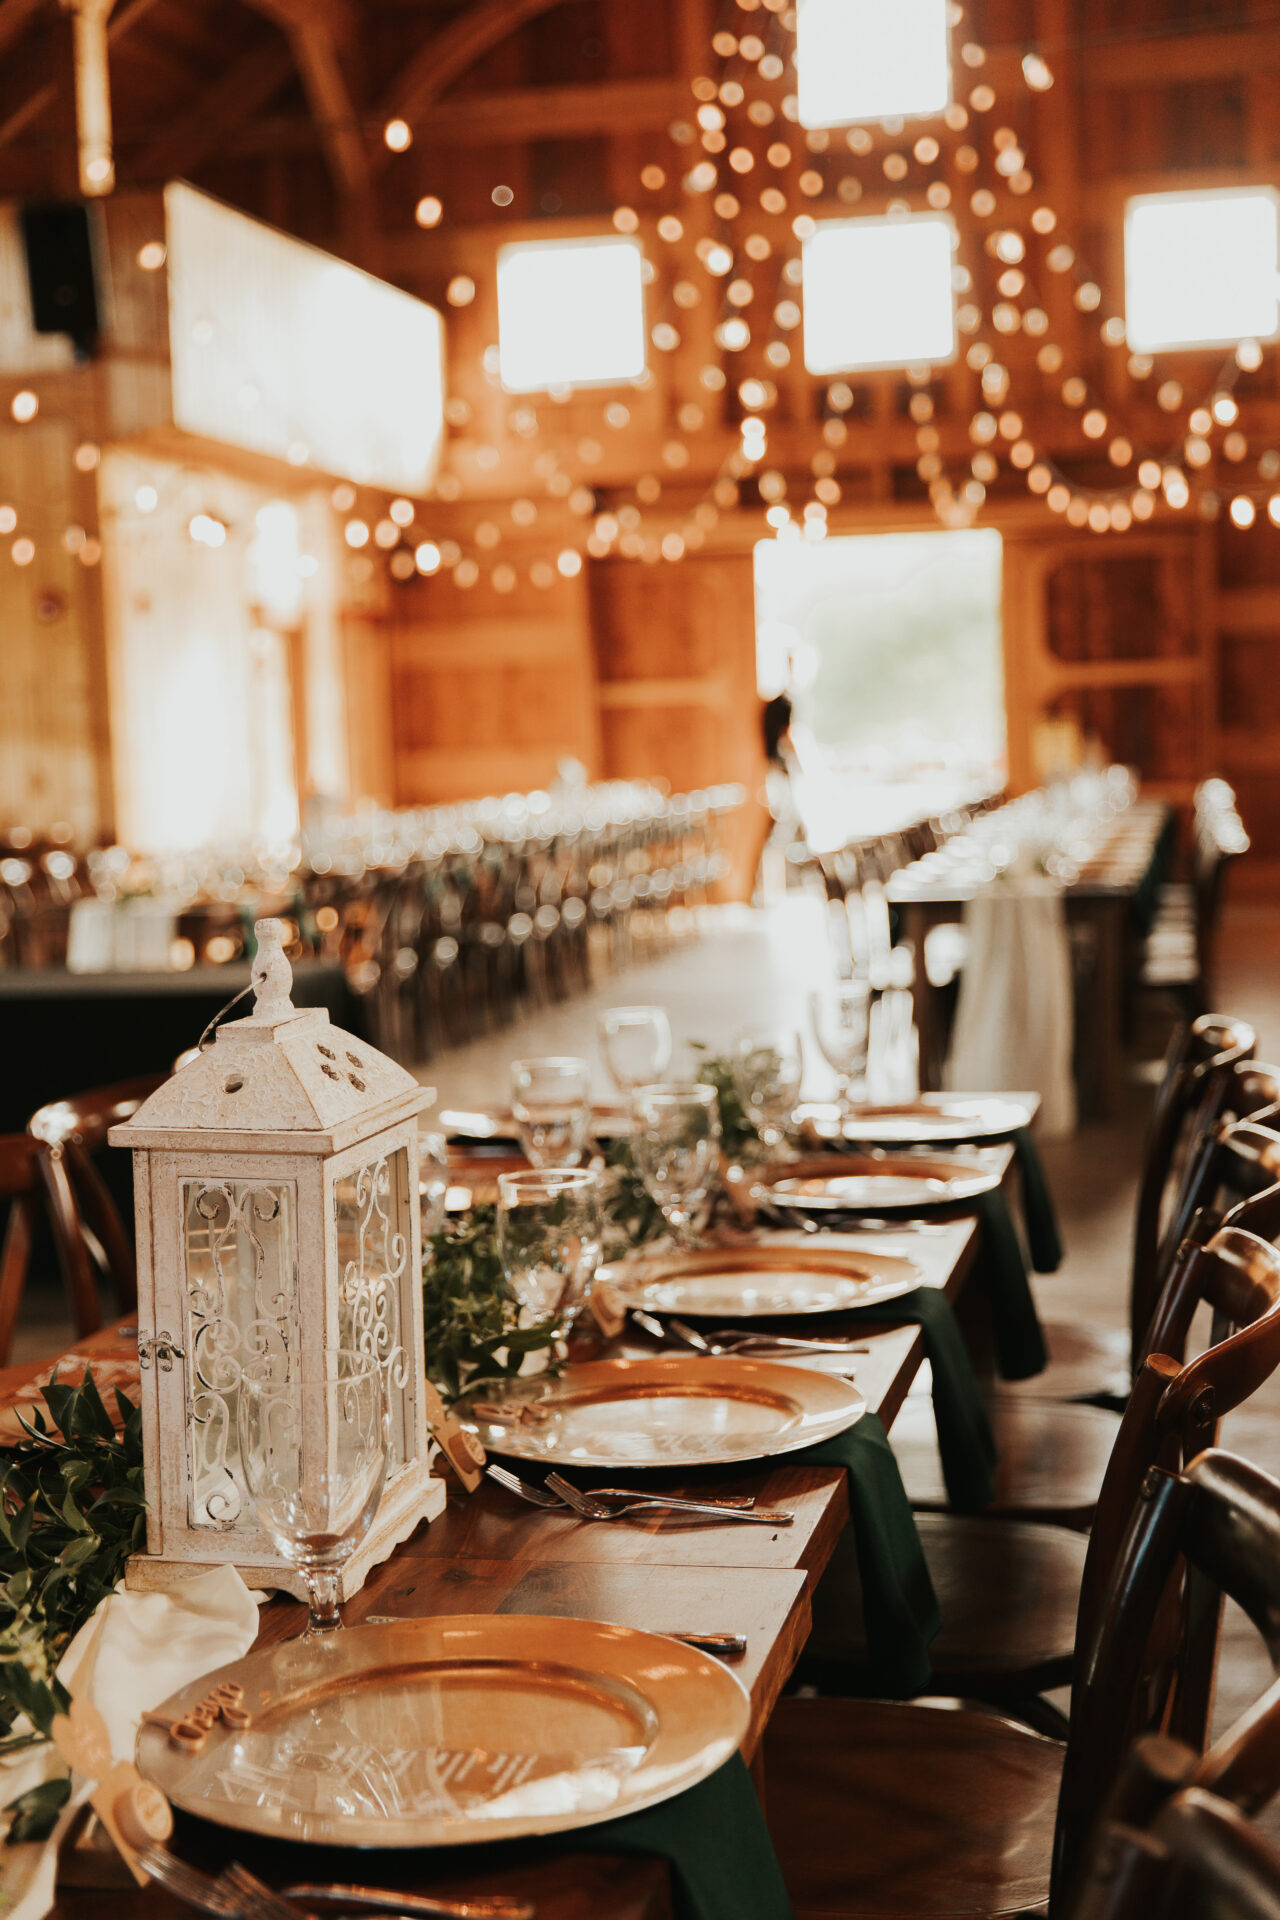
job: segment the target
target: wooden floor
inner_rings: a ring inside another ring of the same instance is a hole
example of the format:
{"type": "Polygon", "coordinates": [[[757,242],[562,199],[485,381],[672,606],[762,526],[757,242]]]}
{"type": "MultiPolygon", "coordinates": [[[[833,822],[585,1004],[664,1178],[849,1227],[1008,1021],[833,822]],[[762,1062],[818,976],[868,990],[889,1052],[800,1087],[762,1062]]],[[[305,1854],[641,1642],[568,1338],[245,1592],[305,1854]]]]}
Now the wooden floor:
{"type": "MultiPolygon", "coordinates": [[[[743,1024],[788,1024],[808,1035],[807,988],[823,979],[827,967],[821,918],[799,906],[766,934],[757,920],[730,909],[718,915],[698,943],[675,949],[606,983],[585,1000],[547,1009],[506,1030],[436,1059],[421,1077],[439,1089],[439,1105],[462,1105],[506,1098],[508,1063],[522,1053],[577,1052],[596,1062],[601,1093],[610,1091],[595,1045],[595,1013],[604,1006],[653,1001],[669,1008],[678,1051],[672,1070],[683,1070],[679,1053],[694,1039],[725,1049],[743,1024]]],[[[1132,1209],[1152,1072],[1138,1064],[1127,1089],[1125,1110],[1115,1121],[1083,1127],[1072,1140],[1045,1143],[1044,1154],[1062,1219],[1067,1258],[1059,1274],[1035,1281],[1043,1312],[1058,1321],[1072,1315],[1124,1325],[1132,1209]]],[[[1262,1058],[1280,1062],[1280,976],[1274,960],[1280,941],[1280,909],[1238,908],[1227,915],[1219,967],[1219,1006],[1257,1024],[1262,1058]]],[[[1223,1724],[1269,1683],[1270,1672],[1253,1629],[1242,1619],[1229,1616],[1217,1714],[1223,1724]]],[[[1277,1380],[1228,1424],[1222,1440],[1280,1476],[1280,1385],[1277,1380]]],[[[56,1292],[36,1291],[15,1345],[14,1360],[43,1357],[70,1337],[56,1292]]],[[[821,1095],[830,1084],[827,1071],[811,1046],[805,1091],[821,1095]]],[[[1157,1058],[1167,1029],[1151,1025],[1147,1050],[1157,1058]]]]}

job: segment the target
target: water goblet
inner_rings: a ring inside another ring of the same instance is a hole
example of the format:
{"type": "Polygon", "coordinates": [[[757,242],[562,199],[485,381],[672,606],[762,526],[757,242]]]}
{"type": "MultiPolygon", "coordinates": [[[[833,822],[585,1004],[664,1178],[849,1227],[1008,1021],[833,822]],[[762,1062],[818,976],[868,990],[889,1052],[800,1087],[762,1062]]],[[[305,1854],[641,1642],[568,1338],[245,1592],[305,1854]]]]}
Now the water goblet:
{"type": "Polygon", "coordinates": [[[747,1031],[738,1036],[734,1056],[734,1081],[745,1109],[766,1147],[776,1147],[784,1140],[799,1093],[803,1070],[803,1053],[799,1035],[793,1032],[747,1031]]]}
{"type": "Polygon", "coordinates": [[[602,1050],[611,1075],[620,1092],[627,1096],[637,1088],[660,1081],[671,1060],[672,1038],[668,1016],[662,1008],[651,1006],[632,1006],[608,1009],[599,1016],[598,1028],[602,1050]]]}
{"type": "Polygon", "coordinates": [[[632,1154],[646,1190],[657,1205],[678,1243],[687,1246],[694,1244],[693,1223],[710,1190],[719,1160],[720,1126],[718,1096],[715,1087],[699,1084],[660,1084],[637,1089],[632,1096],[632,1154]]]}
{"type": "Polygon", "coordinates": [[[850,1111],[857,1090],[865,1094],[870,1030],[870,986],[866,979],[838,980],[826,989],[815,989],[809,997],[813,1031],[821,1053],[837,1075],[836,1101],[842,1117],[850,1111]]]}
{"type": "Polygon", "coordinates": [[[545,1168],[499,1175],[496,1227],[498,1250],[506,1279],[532,1323],[553,1319],[557,1339],[566,1338],[585,1302],[602,1256],[604,1219],[601,1182],[594,1170],[573,1168],[545,1168]]]}
{"type": "Polygon", "coordinates": [[[242,1369],[237,1413],[242,1471],[260,1523],[282,1558],[302,1571],[308,1591],[309,1617],[303,1639],[326,1635],[342,1626],[337,1597],[340,1571],[365,1537],[379,1505],[387,1469],[389,1415],[381,1370],[372,1355],[345,1350],[303,1354],[281,1350],[259,1354],[242,1369]]]}
{"type": "Polygon", "coordinates": [[[575,1057],[550,1057],[515,1060],[511,1066],[512,1110],[521,1147],[533,1167],[576,1167],[583,1157],[590,1128],[590,1074],[587,1062],[575,1057]]]}

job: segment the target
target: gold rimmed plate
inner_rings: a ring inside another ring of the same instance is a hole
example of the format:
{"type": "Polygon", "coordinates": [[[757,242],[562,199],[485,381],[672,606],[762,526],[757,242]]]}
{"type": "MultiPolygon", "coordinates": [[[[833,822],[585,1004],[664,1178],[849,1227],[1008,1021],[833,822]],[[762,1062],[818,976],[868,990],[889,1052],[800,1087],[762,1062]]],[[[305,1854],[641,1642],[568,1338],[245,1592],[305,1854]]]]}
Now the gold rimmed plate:
{"type": "Polygon", "coordinates": [[[663,1636],[593,1621],[522,1615],[463,1615],[349,1629],[318,1642],[301,1639],[262,1649],[177,1692],[159,1711],[177,1720],[222,1681],[238,1682],[252,1725],[246,1730],[214,1727],[200,1753],[181,1752],[160,1727],[143,1726],[137,1742],[137,1765],[179,1808],[226,1827],[310,1843],[379,1847],[447,1846],[568,1831],[655,1805],[697,1783],[731,1756],[747,1730],[750,1702],[740,1683],[716,1659],[663,1636]]]}
{"type": "Polygon", "coordinates": [[[761,1246],[749,1248],[706,1249],[659,1259],[628,1260],[603,1270],[626,1305],[655,1313],[742,1319],[831,1313],[881,1304],[915,1290],[921,1279],[916,1263],[902,1256],[761,1246]]]}
{"type": "Polygon", "coordinates": [[[759,1183],[763,1196],[774,1205],[802,1212],[905,1213],[964,1202],[999,1186],[1003,1170],[974,1157],[929,1155],[925,1153],[850,1153],[797,1161],[776,1169],[759,1183]]]}
{"type": "MultiPolygon", "coordinates": [[[[448,1141],[464,1146],[475,1145],[497,1147],[510,1146],[518,1150],[518,1129],[511,1107],[498,1105],[470,1109],[444,1108],[435,1117],[435,1124],[448,1141]]],[[[629,1126],[629,1110],[619,1102],[600,1101],[593,1103],[591,1114],[591,1131],[596,1137],[606,1138],[625,1133],[629,1126]]]]}
{"type": "Polygon", "coordinates": [[[474,1428],[487,1450],[547,1464],[629,1470],[711,1466],[787,1454],[818,1443],[852,1426],[866,1411],[866,1401],[851,1381],[771,1361],[691,1354],[588,1362],[555,1377],[539,1375],[477,1389],[457,1405],[460,1418],[474,1428]]]}
{"type": "Polygon", "coordinates": [[[810,1103],[797,1110],[797,1120],[821,1140],[844,1140],[875,1146],[943,1146],[1002,1139],[1028,1125],[1033,1115],[1026,1102],[1007,1095],[939,1095],[923,1095],[910,1103],[858,1106],[843,1114],[834,1104],[810,1103]]]}

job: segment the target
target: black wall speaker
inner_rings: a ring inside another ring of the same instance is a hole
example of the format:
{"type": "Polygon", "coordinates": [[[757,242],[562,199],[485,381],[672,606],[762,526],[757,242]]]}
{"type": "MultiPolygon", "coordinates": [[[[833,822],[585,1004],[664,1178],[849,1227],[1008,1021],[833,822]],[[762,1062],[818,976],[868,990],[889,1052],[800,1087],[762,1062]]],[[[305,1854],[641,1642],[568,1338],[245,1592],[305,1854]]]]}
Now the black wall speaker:
{"type": "Polygon", "coordinates": [[[98,336],[99,322],[92,235],[88,208],[77,202],[34,202],[21,207],[21,224],[26,254],[33,320],[36,332],[68,334],[82,354],[90,354],[98,336]]]}

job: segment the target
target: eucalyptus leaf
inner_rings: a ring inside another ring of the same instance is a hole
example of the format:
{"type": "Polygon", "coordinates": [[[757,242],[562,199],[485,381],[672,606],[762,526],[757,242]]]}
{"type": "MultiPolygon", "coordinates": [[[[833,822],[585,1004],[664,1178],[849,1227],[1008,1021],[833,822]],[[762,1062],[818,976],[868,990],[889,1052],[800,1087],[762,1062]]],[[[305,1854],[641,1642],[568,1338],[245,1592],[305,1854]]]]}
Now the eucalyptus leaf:
{"type": "Polygon", "coordinates": [[[5,1844],[46,1840],[53,1831],[59,1815],[69,1799],[72,1784],[68,1776],[42,1782],[8,1804],[4,1810],[13,1815],[5,1844]]]}

